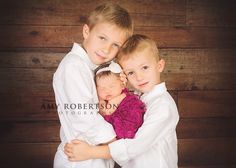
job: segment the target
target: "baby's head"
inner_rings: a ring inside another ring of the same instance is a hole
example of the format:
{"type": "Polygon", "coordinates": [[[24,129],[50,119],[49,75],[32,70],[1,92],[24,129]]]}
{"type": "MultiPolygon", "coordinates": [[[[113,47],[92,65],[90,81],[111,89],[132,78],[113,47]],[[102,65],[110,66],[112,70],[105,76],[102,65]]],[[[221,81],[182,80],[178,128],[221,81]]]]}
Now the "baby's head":
{"type": "Polygon", "coordinates": [[[165,63],[163,59],[160,59],[158,49],[154,41],[146,36],[137,34],[129,38],[122,47],[117,57],[117,62],[122,66],[123,70],[127,76],[127,78],[132,87],[137,90],[143,93],[144,93],[148,92],[152,90],[154,86],[160,83],[160,73],[163,71],[165,63]]]}
{"type": "Polygon", "coordinates": [[[98,67],[95,71],[95,81],[97,89],[98,97],[103,100],[107,100],[108,101],[117,96],[119,96],[124,88],[124,86],[121,80],[120,79],[120,74],[122,71],[121,67],[116,63],[114,62],[110,62],[112,63],[102,65],[98,67]]]}
{"type": "Polygon", "coordinates": [[[132,20],[127,10],[126,10],[117,4],[111,3],[104,3],[96,8],[90,14],[86,23],[83,27],[83,38],[84,36],[83,46],[87,53],[93,63],[98,65],[102,64],[111,60],[115,57],[118,52],[120,48],[126,40],[126,39],[132,35],[133,31],[133,25],[132,20]]]}

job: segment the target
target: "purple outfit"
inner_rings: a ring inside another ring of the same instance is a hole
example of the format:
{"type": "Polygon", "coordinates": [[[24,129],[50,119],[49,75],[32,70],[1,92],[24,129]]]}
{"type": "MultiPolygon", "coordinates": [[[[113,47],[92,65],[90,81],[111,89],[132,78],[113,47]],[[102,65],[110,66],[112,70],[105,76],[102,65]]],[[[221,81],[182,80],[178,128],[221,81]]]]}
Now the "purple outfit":
{"type": "Polygon", "coordinates": [[[145,104],[138,98],[138,96],[129,92],[128,89],[125,89],[121,92],[126,94],[126,96],[121,102],[115,112],[110,115],[106,115],[104,116],[105,120],[112,124],[117,136],[116,138],[118,139],[125,138],[133,138],[139,127],[142,125],[143,121],[143,117],[146,110],[145,104]]]}

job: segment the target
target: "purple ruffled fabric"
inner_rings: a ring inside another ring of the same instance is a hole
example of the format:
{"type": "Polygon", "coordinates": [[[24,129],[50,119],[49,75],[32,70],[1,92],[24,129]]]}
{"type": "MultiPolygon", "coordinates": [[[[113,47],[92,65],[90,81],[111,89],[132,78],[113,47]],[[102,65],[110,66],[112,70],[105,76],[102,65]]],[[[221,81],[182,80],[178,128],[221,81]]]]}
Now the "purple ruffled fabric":
{"type": "Polygon", "coordinates": [[[122,101],[118,107],[115,112],[110,115],[106,115],[104,116],[105,120],[112,124],[117,136],[116,138],[118,139],[125,138],[134,138],[135,134],[140,126],[142,125],[143,121],[143,117],[146,110],[145,104],[138,98],[138,96],[128,91],[128,89],[127,88],[122,91],[122,92],[126,94],[126,96],[122,101]]]}

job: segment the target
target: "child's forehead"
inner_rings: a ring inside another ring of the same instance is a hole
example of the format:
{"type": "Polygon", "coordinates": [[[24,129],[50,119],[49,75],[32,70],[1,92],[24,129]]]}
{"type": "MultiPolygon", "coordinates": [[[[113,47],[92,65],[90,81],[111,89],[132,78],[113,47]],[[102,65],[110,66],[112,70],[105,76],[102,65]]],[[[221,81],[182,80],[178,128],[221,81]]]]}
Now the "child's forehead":
{"type": "Polygon", "coordinates": [[[136,51],[130,54],[125,55],[123,59],[121,61],[121,65],[123,66],[127,64],[125,63],[141,64],[143,62],[153,61],[156,60],[156,57],[152,51],[147,49],[147,50],[140,51],[136,51]]]}
{"type": "Polygon", "coordinates": [[[111,38],[117,38],[126,40],[128,37],[128,31],[123,28],[122,28],[117,25],[116,24],[105,21],[101,22],[96,23],[92,28],[91,26],[91,31],[94,30],[96,30],[105,35],[110,37],[111,38]]]}

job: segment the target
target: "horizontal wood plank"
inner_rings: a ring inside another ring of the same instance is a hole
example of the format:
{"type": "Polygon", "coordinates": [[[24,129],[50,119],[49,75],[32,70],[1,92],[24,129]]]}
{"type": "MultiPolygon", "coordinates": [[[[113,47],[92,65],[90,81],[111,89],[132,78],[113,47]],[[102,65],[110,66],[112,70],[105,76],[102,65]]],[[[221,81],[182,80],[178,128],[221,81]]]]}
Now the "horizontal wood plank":
{"type": "Polygon", "coordinates": [[[53,167],[53,163],[54,155],[55,155],[58,144],[56,143],[33,143],[27,144],[29,143],[11,143],[9,144],[1,144],[1,149],[5,152],[1,152],[0,157],[1,155],[2,162],[1,160],[0,166],[6,168],[18,167],[33,168],[31,167],[38,168],[49,168],[53,167]]]}
{"type": "Polygon", "coordinates": [[[194,26],[217,27],[235,27],[236,25],[236,21],[235,17],[234,17],[236,13],[235,10],[236,5],[235,1],[221,1],[201,0],[189,0],[191,1],[186,1],[186,24],[190,26],[194,26]]]}
{"type": "MultiPolygon", "coordinates": [[[[234,65],[236,58],[234,57],[236,50],[200,49],[161,49],[160,54],[166,61],[166,66],[163,74],[162,79],[167,82],[169,90],[191,90],[214,89],[236,89],[236,69],[234,65]]],[[[36,52],[0,52],[0,68],[4,68],[0,71],[2,78],[2,88],[6,88],[4,86],[8,86],[12,84],[12,88],[16,87],[13,85],[20,85],[24,86],[26,83],[30,82],[34,83],[35,87],[42,84],[46,87],[51,84],[52,76],[61,60],[65,55],[66,53],[37,52],[36,52]]]]}
{"type": "MultiPolygon", "coordinates": [[[[77,0],[64,1],[50,0],[52,1],[43,0],[39,1],[35,0],[24,0],[20,2],[13,0],[2,0],[0,7],[0,24],[35,25],[82,25],[85,21],[90,12],[99,4],[105,2],[101,0],[91,1],[75,1],[77,0]]],[[[136,26],[168,26],[185,25],[185,0],[179,0],[178,2],[165,0],[166,1],[144,1],[146,2],[132,0],[128,1],[121,0],[117,1],[113,0],[113,2],[117,3],[129,11],[133,19],[136,26]]]]}
{"type": "MultiPolygon", "coordinates": [[[[135,27],[135,33],[145,34],[145,35],[149,36],[156,41],[159,47],[164,48],[230,48],[234,49],[236,42],[236,33],[234,28],[216,28],[194,27],[135,27]]],[[[0,38],[5,40],[0,41],[0,49],[3,50],[6,48],[29,48],[34,47],[39,48],[62,47],[70,47],[73,42],[77,42],[81,43],[83,39],[82,34],[82,26],[39,26],[11,25],[0,25],[0,38]]]]}
{"type": "MultiPolygon", "coordinates": [[[[165,72],[182,73],[193,73],[197,74],[212,73],[236,73],[236,69],[234,63],[236,60],[235,56],[236,50],[234,49],[160,49],[160,56],[165,59],[166,63],[165,72]]],[[[63,52],[54,52],[50,51],[50,52],[41,50],[43,51],[36,51],[34,52],[30,51],[4,52],[0,52],[0,68],[6,68],[10,67],[15,68],[56,68],[62,59],[67,53],[63,52]]],[[[71,50],[65,49],[69,52],[71,50]]]]}
{"type": "MultiPolygon", "coordinates": [[[[46,119],[43,121],[0,121],[0,131],[2,135],[0,142],[2,143],[6,142],[25,143],[30,143],[59,142],[60,140],[59,135],[60,123],[58,120],[54,121],[47,121],[46,119]]],[[[178,139],[208,138],[231,137],[236,137],[236,132],[234,131],[236,128],[236,118],[199,118],[195,119],[180,119],[177,128],[177,135],[178,139]]]]}
{"type": "Polygon", "coordinates": [[[236,115],[235,110],[236,112],[236,107],[235,103],[236,97],[236,92],[234,91],[216,91],[218,92],[212,91],[184,91],[178,93],[178,109],[179,107],[180,116],[184,118],[191,118],[212,117],[235,117],[236,115]]]}
{"type": "Polygon", "coordinates": [[[236,162],[234,153],[236,152],[236,139],[234,138],[226,139],[228,138],[223,138],[221,139],[187,139],[179,140],[178,157],[179,155],[179,165],[182,166],[190,166],[195,165],[193,166],[214,165],[235,165],[236,162]]]}
{"type": "Polygon", "coordinates": [[[177,126],[177,135],[178,139],[204,138],[231,137],[236,137],[236,132],[233,130],[236,130],[236,117],[225,118],[221,117],[223,118],[196,118],[192,119],[186,118],[181,118],[177,126]]]}
{"type": "MultiPolygon", "coordinates": [[[[221,166],[226,165],[236,165],[236,162],[234,158],[234,154],[236,151],[235,146],[236,138],[226,139],[197,139],[179,140],[179,149],[178,153],[179,157],[179,167],[192,167],[196,166],[197,167],[215,165],[221,166]]],[[[20,167],[24,166],[25,167],[52,167],[54,154],[55,154],[58,143],[12,143],[4,144],[4,143],[0,145],[2,150],[6,152],[0,153],[0,156],[2,159],[0,166],[5,168],[17,166],[20,167]],[[14,163],[12,160],[14,155],[14,163]]]]}
{"type": "MultiPolygon", "coordinates": [[[[52,87],[52,71],[48,71],[43,69],[22,69],[8,69],[5,73],[6,76],[0,85],[1,87],[0,94],[1,92],[0,104],[3,109],[9,111],[6,113],[0,113],[0,116],[4,118],[18,117],[41,118],[45,115],[50,118],[54,118],[56,109],[54,105],[55,102],[54,97],[54,93],[52,87]]],[[[186,91],[178,93],[178,99],[177,103],[179,108],[180,116],[189,118],[194,117],[226,117],[235,116],[235,90],[233,91],[186,91]]],[[[173,81],[167,81],[167,88],[169,83],[173,81]]],[[[3,71],[2,70],[0,73],[1,75],[3,71]]]]}

